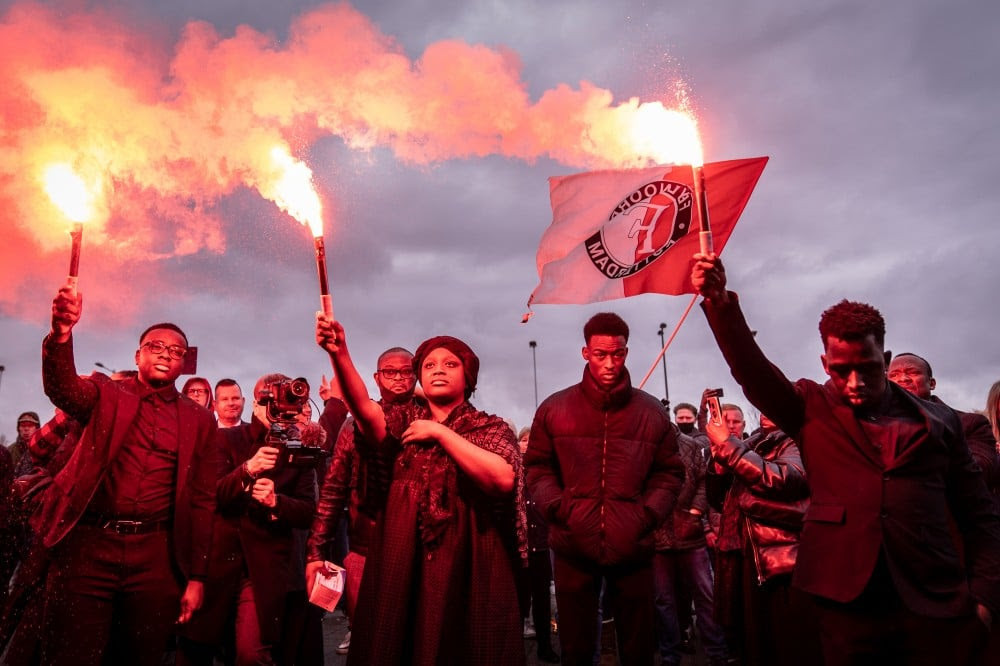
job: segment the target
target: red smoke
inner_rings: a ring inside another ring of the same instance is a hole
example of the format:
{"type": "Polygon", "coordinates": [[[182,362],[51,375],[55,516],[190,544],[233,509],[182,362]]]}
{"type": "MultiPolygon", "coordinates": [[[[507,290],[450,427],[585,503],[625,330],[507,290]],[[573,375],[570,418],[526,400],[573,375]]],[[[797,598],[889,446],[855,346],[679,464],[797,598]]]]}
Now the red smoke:
{"type": "Polygon", "coordinates": [[[68,162],[85,178],[101,178],[104,208],[85,230],[81,286],[92,306],[103,284],[116,304],[129,302],[120,273],[159,258],[226,249],[221,221],[203,212],[241,185],[266,192],[274,171],[268,156],[276,144],[297,155],[320,136],[337,135],[355,149],[389,146],[401,161],[424,164],[456,158],[497,154],[530,161],[545,155],[578,168],[644,164],[655,158],[636,151],[624,129],[639,106],[637,99],[615,106],[610,92],[583,82],[577,90],[561,84],[532,102],[521,79],[519,56],[508,50],[450,40],[431,44],[417,60],[410,60],[397,42],[348,4],[325,5],[297,17],[285,42],[243,25],[224,39],[206,22],[190,22],[173,48],[99,10],[71,14],[27,2],[13,6],[0,21],[0,225],[0,309],[19,315],[18,291],[32,279],[62,274],[68,224],[47,198],[38,178],[48,163],[68,162]]]}

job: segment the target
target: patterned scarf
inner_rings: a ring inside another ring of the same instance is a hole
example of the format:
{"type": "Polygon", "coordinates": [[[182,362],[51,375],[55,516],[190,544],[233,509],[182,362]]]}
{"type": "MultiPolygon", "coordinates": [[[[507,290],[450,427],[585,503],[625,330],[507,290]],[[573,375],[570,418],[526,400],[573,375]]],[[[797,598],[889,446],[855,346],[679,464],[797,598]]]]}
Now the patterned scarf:
{"type": "MultiPolygon", "coordinates": [[[[477,410],[467,400],[451,412],[443,424],[475,445],[504,459],[513,468],[515,475],[514,497],[487,498],[500,524],[512,524],[514,529],[513,537],[523,566],[527,564],[527,521],[525,512],[523,468],[514,433],[501,418],[477,410]]],[[[456,464],[440,445],[434,443],[431,450],[422,459],[422,491],[418,511],[422,543],[430,549],[437,547],[444,532],[455,511],[455,499],[452,494],[457,490],[458,469],[456,464]]],[[[414,400],[400,405],[385,405],[386,424],[391,437],[398,440],[413,420],[432,418],[428,407],[423,401],[414,400]]],[[[414,443],[401,447],[399,463],[410,464],[425,449],[427,443],[414,443]]]]}

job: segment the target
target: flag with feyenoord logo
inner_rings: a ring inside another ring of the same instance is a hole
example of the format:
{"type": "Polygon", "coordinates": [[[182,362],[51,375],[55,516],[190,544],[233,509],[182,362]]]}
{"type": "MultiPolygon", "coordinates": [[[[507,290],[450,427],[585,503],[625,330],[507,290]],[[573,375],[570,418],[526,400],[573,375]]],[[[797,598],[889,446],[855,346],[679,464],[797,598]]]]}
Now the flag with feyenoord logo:
{"type": "MultiPolygon", "coordinates": [[[[540,242],[536,258],[540,281],[529,299],[529,306],[540,303],[589,303],[646,293],[679,294],[695,292],[690,280],[692,257],[699,249],[699,219],[694,195],[692,167],[684,165],[637,169],[590,172],[549,179],[553,220],[540,242]]],[[[762,157],[704,164],[707,197],[715,251],[721,253],[769,158],[762,157]]]]}

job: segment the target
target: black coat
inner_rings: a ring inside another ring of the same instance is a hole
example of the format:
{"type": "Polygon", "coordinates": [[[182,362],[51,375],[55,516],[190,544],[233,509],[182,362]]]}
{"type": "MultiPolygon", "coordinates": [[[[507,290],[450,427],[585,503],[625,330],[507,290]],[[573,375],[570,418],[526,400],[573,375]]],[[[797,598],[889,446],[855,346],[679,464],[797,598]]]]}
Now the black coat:
{"type": "Polygon", "coordinates": [[[310,527],[315,507],[315,473],[312,468],[280,467],[266,475],[274,480],[278,503],[272,511],[251,498],[241,466],[263,445],[267,430],[255,418],[251,423],[219,430],[219,446],[223,456],[217,486],[217,509],[204,608],[196,615],[188,632],[189,637],[207,642],[216,641],[235,603],[231,593],[237,586],[245,568],[251,581],[262,640],[267,644],[279,639],[286,594],[296,584],[301,588],[301,581],[292,581],[293,529],[310,527]]]}
{"type": "Polygon", "coordinates": [[[632,387],[627,371],[612,391],[602,391],[585,367],[583,381],[546,399],[536,412],[524,461],[531,495],[543,511],[549,525],[549,545],[561,555],[586,559],[604,566],[653,557],[653,529],[666,518],[674,504],[685,473],[677,451],[677,428],[670,423],[666,410],[655,397],[632,387]]]}

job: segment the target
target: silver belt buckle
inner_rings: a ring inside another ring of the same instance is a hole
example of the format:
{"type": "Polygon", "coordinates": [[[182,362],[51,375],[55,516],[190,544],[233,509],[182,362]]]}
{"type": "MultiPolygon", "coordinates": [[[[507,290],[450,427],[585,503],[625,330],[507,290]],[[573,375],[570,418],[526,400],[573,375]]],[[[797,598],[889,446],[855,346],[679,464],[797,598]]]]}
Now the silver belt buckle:
{"type": "Polygon", "coordinates": [[[112,527],[114,532],[119,535],[132,535],[137,534],[139,528],[142,526],[143,522],[134,520],[119,520],[115,521],[109,521],[109,523],[112,527]]]}

